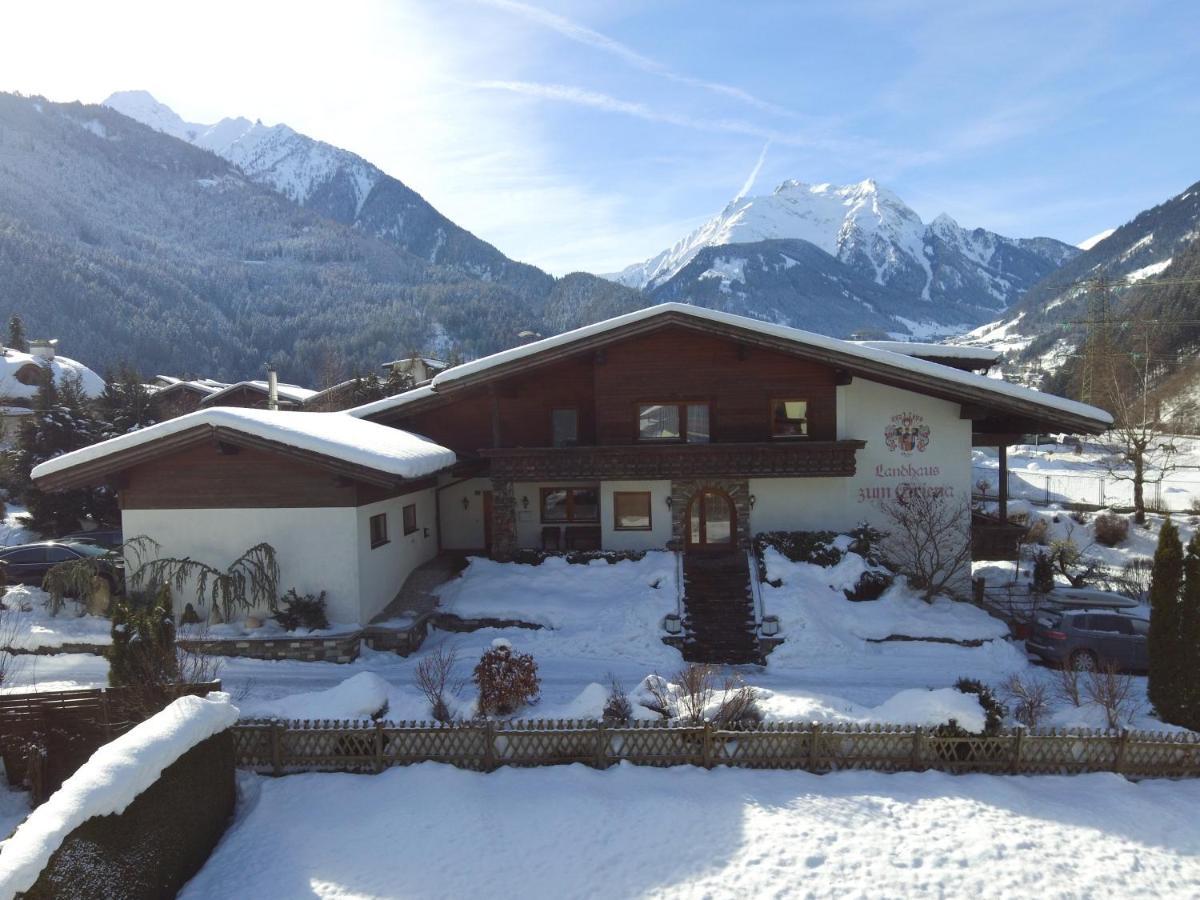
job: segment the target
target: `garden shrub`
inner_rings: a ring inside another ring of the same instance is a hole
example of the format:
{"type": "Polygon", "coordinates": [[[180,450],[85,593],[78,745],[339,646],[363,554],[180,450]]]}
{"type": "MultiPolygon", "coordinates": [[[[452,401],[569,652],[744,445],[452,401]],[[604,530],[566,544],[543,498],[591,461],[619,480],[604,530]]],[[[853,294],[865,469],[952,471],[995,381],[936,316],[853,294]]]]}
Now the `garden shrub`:
{"type": "Polygon", "coordinates": [[[954,685],[955,689],[964,694],[975,694],[985,714],[985,726],[983,734],[989,736],[997,734],[1000,730],[1008,710],[989,686],[976,679],[960,677],[954,685]]]}
{"type": "Polygon", "coordinates": [[[1045,546],[1048,542],[1049,524],[1045,519],[1039,518],[1027,529],[1024,539],[1025,543],[1045,546]]]}
{"type": "Polygon", "coordinates": [[[632,705],[630,699],[615,675],[609,674],[610,690],[603,709],[602,718],[606,724],[617,725],[623,725],[628,723],[632,716],[632,705]]]}
{"type": "Polygon", "coordinates": [[[888,572],[880,568],[866,571],[860,577],[854,587],[843,591],[847,599],[854,602],[878,600],[893,582],[893,576],[888,572]]]}
{"type": "Polygon", "coordinates": [[[773,548],[787,559],[794,562],[805,562],[824,567],[835,566],[845,554],[833,544],[838,536],[834,531],[798,531],[794,532],[774,531],[757,534],[754,540],[756,553],[761,559],[767,548],[773,548]]]}
{"type": "Polygon", "coordinates": [[[326,615],[326,591],[315,596],[311,594],[299,595],[294,587],[279,599],[285,608],[273,614],[276,620],[286,631],[294,631],[301,627],[310,630],[324,630],[331,627],[326,615]]]}
{"type": "Polygon", "coordinates": [[[1125,517],[1110,513],[1104,513],[1096,516],[1093,525],[1094,534],[1096,542],[1109,547],[1114,547],[1124,542],[1128,538],[1129,522],[1125,517]]]}
{"type": "Polygon", "coordinates": [[[153,707],[161,704],[167,693],[167,686],[176,682],[180,674],[175,646],[175,627],[171,607],[171,594],[169,586],[161,585],[150,604],[138,605],[136,598],[118,600],[113,606],[111,631],[112,644],[107,653],[110,667],[109,682],[112,687],[127,687],[146,694],[146,706],[153,707]]]}
{"type": "Polygon", "coordinates": [[[1036,593],[1049,593],[1054,588],[1054,567],[1051,555],[1045,551],[1040,551],[1035,554],[1033,563],[1032,588],[1036,593]]]}
{"type": "Polygon", "coordinates": [[[537,566],[551,558],[560,558],[573,565],[586,565],[596,560],[601,560],[611,565],[626,560],[636,561],[645,557],[647,550],[600,551],[592,550],[551,551],[528,548],[523,548],[513,551],[510,562],[537,566]]]}
{"type": "Polygon", "coordinates": [[[515,651],[505,642],[499,642],[484,653],[474,670],[473,679],[479,691],[478,711],[486,716],[492,714],[505,715],[510,714],[523,705],[537,699],[540,689],[537,665],[532,655],[515,651]]]}
{"type": "Polygon", "coordinates": [[[880,566],[884,565],[884,558],[881,546],[887,534],[863,521],[848,534],[851,539],[849,551],[861,556],[869,565],[880,566]]]}

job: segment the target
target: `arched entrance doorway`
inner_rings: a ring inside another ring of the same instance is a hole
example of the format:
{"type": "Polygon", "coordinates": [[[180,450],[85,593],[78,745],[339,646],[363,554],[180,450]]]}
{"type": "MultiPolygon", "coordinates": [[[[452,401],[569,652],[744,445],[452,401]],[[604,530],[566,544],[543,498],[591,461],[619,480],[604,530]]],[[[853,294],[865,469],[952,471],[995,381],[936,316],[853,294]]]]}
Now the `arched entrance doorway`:
{"type": "Polygon", "coordinates": [[[696,492],[689,502],[686,523],[688,549],[698,551],[732,551],[736,546],[737,523],[735,506],[730,497],[721,490],[703,489],[696,492]]]}

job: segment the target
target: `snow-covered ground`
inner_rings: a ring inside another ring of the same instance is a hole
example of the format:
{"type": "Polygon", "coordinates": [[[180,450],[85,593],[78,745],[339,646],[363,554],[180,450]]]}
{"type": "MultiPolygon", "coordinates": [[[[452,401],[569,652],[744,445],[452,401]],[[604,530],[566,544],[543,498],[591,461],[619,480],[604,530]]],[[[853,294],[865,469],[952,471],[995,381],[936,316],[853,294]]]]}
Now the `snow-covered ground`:
{"type": "Polygon", "coordinates": [[[1135,784],[1115,776],[1029,777],[854,773],[817,776],[799,772],[640,768],[622,765],[606,771],[570,766],[480,774],[424,763],[375,775],[301,774],[278,779],[243,775],[238,817],[204,869],[185,887],[180,897],[458,897],[478,895],[540,897],[1108,896],[1196,896],[1200,889],[1200,782],[1147,781],[1135,784]]]}
{"type": "Polygon", "coordinates": [[[67,599],[57,616],[52,616],[47,606],[50,595],[40,589],[24,585],[14,585],[9,588],[2,601],[10,608],[5,614],[4,627],[6,632],[2,643],[23,650],[33,650],[41,647],[56,648],[69,643],[82,643],[96,645],[111,645],[111,620],[102,616],[81,615],[82,607],[67,599]]]}
{"type": "MultiPolygon", "coordinates": [[[[1046,443],[1039,446],[1016,445],[1008,449],[1009,497],[1035,502],[1082,503],[1104,506],[1132,507],[1133,487],[1132,481],[1115,478],[1109,474],[1108,466],[1114,462],[1111,448],[1090,440],[1082,446],[1082,452],[1076,454],[1073,447],[1046,443]]],[[[1164,508],[1177,513],[1192,513],[1192,503],[1200,500],[1200,437],[1164,436],[1162,441],[1172,443],[1177,449],[1170,459],[1174,469],[1166,474],[1160,486],[1146,485],[1146,501],[1159,500],[1164,508]]],[[[995,497],[998,484],[998,462],[995,449],[975,449],[973,453],[973,481],[984,479],[988,484],[988,495],[995,497]]],[[[1127,463],[1114,465],[1119,474],[1131,471],[1127,463]]]]}

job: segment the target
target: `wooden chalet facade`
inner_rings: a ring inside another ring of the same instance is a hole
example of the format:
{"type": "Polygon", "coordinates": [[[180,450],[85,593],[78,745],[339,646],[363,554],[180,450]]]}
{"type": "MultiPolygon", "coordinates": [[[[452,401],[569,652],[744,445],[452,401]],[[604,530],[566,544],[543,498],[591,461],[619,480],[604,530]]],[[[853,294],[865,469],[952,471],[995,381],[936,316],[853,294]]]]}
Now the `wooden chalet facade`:
{"type": "Polygon", "coordinates": [[[1112,421],[1103,411],[918,358],[679,304],[664,304],[448,369],[420,388],[342,413],[207,409],[59,458],[34,470],[35,481],[50,490],[107,482],[120,492],[125,534],[155,536],[173,556],[189,556],[223,566],[256,542],[269,541],[280,555],[283,590],[328,591],[334,620],[366,622],[393,598],[412,569],[442,550],[481,552],[503,560],[521,549],[671,549],[702,553],[739,550],[759,531],[846,529],[881,518],[880,504],[913,484],[940,491],[962,505],[967,540],[972,446],[1008,446],[1027,432],[1101,432],[1112,421]]]}

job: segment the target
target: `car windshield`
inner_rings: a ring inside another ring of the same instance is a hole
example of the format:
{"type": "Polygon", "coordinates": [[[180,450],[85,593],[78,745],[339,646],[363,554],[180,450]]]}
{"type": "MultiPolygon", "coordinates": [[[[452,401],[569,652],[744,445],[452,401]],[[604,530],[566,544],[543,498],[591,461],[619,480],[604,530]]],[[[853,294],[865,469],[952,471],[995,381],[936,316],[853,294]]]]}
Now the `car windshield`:
{"type": "Polygon", "coordinates": [[[96,557],[108,555],[109,551],[105,548],[95,544],[76,542],[71,542],[63,544],[82,556],[96,557]]]}

